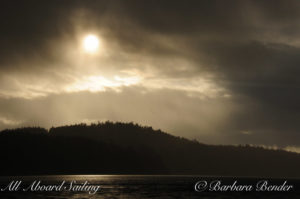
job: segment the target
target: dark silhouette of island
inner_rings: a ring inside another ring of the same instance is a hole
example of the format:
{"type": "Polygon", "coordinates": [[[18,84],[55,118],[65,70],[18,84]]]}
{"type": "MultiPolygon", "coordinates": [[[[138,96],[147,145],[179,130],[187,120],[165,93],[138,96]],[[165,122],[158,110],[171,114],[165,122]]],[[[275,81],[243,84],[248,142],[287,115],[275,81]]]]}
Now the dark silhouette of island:
{"type": "Polygon", "coordinates": [[[91,125],[81,124],[51,128],[49,131],[41,127],[27,128],[22,128],[0,131],[1,162],[0,175],[4,176],[15,175],[38,175],[61,174],[184,174],[218,176],[243,176],[276,177],[300,177],[300,154],[279,150],[271,150],[260,147],[242,146],[225,146],[207,145],[165,133],[160,130],[154,130],[150,127],[143,127],[133,123],[105,122],[91,125]]]}

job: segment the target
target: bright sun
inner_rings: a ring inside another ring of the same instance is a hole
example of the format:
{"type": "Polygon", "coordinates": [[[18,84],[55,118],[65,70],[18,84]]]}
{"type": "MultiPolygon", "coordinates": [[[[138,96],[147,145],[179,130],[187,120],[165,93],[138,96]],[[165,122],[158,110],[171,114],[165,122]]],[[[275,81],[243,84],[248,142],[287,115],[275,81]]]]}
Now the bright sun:
{"type": "Polygon", "coordinates": [[[98,50],[99,46],[99,38],[98,40],[97,36],[93,35],[88,35],[84,38],[83,43],[84,50],[88,53],[94,53],[98,50]]]}

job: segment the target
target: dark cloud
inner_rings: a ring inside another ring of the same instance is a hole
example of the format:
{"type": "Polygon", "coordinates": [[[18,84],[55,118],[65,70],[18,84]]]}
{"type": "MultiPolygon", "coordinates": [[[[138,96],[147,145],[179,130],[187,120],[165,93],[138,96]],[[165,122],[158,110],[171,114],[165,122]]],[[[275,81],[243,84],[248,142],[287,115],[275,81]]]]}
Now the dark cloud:
{"type": "Polygon", "coordinates": [[[0,25],[1,29],[0,36],[1,47],[0,49],[1,57],[0,55],[1,68],[6,66],[17,60],[21,59],[25,60],[37,56],[43,57],[43,59],[53,59],[52,55],[48,52],[49,42],[59,37],[65,29],[68,29],[68,24],[65,23],[66,12],[70,12],[69,7],[63,5],[63,2],[53,1],[44,2],[36,1],[1,1],[0,20],[0,25]]]}

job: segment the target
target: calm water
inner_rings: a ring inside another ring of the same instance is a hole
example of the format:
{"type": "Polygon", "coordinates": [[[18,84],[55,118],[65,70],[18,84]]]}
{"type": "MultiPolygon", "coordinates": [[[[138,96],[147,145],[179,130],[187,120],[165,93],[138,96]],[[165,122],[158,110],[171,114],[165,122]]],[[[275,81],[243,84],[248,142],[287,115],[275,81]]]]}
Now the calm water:
{"type": "Polygon", "coordinates": [[[193,199],[206,198],[279,198],[300,198],[300,180],[292,179],[264,179],[269,181],[270,184],[281,184],[286,180],[288,184],[292,184],[294,186],[292,191],[286,192],[259,192],[255,191],[247,192],[215,192],[210,191],[196,192],[194,187],[196,182],[201,180],[205,180],[208,182],[215,180],[221,180],[223,184],[232,184],[236,179],[239,184],[256,185],[256,183],[263,179],[248,178],[233,178],[190,176],[145,176],[123,175],[73,175],[65,176],[33,176],[27,177],[0,177],[0,188],[4,188],[12,181],[22,181],[20,187],[25,188],[35,181],[41,181],[41,185],[57,185],[65,181],[64,186],[69,187],[69,185],[72,181],[76,181],[76,185],[81,185],[86,181],[92,186],[100,185],[100,190],[95,194],[90,194],[85,191],[80,191],[72,192],[67,190],[46,192],[20,191],[4,191],[0,192],[0,198],[23,198],[27,199],[40,198],[56,199],[71,198],[107,198],[112,199],[116,198],[125,199],[147,199],[151,198],[162,199],[189,198],[193,199]]]}

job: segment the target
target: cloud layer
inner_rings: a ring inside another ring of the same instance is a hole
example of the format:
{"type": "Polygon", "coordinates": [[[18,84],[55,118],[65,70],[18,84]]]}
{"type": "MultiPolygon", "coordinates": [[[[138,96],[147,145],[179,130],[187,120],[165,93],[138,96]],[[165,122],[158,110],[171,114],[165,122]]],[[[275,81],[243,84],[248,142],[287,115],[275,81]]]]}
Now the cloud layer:
{"type": "Polygon", "coordinates": [[[294,148],[299,147],[300,129],[299,85],[300,43],[299,36],[300,3],[296,1],[250,1],[130,1],[75,1],[71,2],[54,0],[47,3],[38,1],[6,1],[0,9],[0,43],[0,128],[10,128],[21,125],[42,125],[47,127],[75,122],[105,120],[133,121],[153,126],[183,137],[195,138],[202,142],[224,144],[233,144],[244,143],[294,148]],[[82,38],[89,33],[97,34],[101,42],[99,54],[91,56],[82,52],[82,38]]]}

